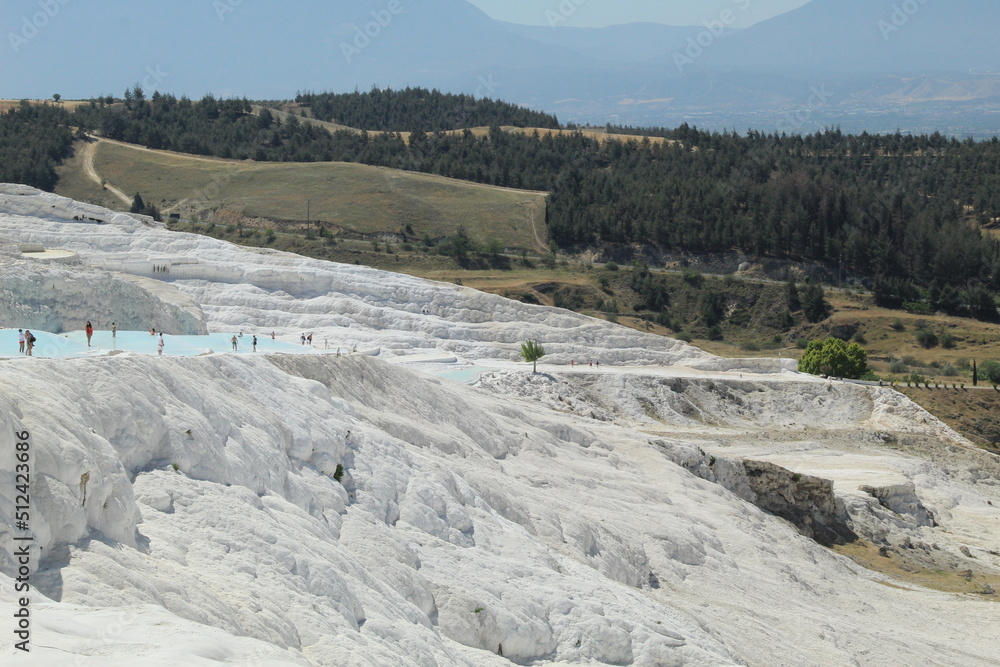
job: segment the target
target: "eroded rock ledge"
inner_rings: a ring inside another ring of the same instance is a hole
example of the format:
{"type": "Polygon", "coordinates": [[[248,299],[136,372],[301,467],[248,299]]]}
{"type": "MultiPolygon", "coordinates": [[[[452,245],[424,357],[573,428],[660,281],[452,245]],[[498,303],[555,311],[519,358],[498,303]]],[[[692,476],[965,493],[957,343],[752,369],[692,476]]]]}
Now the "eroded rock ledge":
{"type": "Polygon", "coordinates": [[[834,494],[832,481],[794,472],[772,463],[759,461],[710,457],[701,450],[685,447],[677,447],[663,441],[654,442],[670,459],[703,479],[717,483],[765,511],[788,521],[797,527],[800,533],[824,546],[854,542],[859,536],[850,528],[850,518],[843,503],[834,494]]]}

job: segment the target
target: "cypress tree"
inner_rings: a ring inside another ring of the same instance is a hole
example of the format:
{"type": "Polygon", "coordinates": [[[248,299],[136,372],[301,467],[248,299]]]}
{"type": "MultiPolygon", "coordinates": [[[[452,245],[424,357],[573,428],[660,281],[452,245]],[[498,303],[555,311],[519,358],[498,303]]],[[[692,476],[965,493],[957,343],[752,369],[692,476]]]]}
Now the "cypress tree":
{"type": "Polygon", "coordinates": [[[141,214],[145,212],[146,208],[144,201],[139,193],[136,193],[133,199],[130,210],[131,213],[137,213],[141,214]]]}
{"type": "Polygon", "coordinates": [[[800,298],[797,286],[794,280],[789,279],[787,286],[787,300],[788,310],[793,313],[799,311],[802,307],[800,298]]]}

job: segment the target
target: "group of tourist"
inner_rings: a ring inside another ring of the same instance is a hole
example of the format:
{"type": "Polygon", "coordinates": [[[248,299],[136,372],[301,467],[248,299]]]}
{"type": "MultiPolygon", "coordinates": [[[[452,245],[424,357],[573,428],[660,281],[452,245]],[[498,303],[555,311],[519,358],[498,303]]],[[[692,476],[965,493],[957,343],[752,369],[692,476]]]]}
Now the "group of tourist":
{"type": "MultiPolygon", "coordinates": [[[[85,331],[87,339],[87,343],[88,347],[91,347],[91,343],[94,331],[91,321],[87,321],[85,327],[85,331]]],[[[112,322],[111,328],[112,338],[116,340],[117,334],[117,327],[115,322],[112,322]]]]}
{"type": "Polygon", "coordinates": [[[29,356],[33,356],[33,348],[37,339],[29,329],[18,329],[19,354],[29,356]]]}
{"type": "MultiPolygon", "coordinates": [[[[243,332],[241,331],[238,336],[234,335],[231,340],[233,351],[238,351],[239,342],[239,338],[243,338],[243,332]]],[[[257,352],[258,339],[257,339],[256,335],[252,335],[252,351],[257,352]]],[[[274,331],[271,335],[273,340],[275,337],[274,331]]]]}
{"type": "MultiPolygon", "coordinates": [[[[34,345],[37,339],[28,329],[18,329],[19,354],[32,356],[34,345]]],[[[158,355],[162,357],[166,344],[163,333],[152,327],[149,331],[151,337],[159,337],[156,344],[158,355]]],[[[92,347],[92,341],[95,330],[91,322],[87,321],[84,328],[88,348],[92,347]]],[[[243,337],[243,331],[237,335],[233,335],[231,342],[233,351],[238,351],[240,341],[243,337]]],[[[313,334],[302,333],[300,340],[302,345],[313,345],[313,334]]],[[[257,353],[258,338],[253,334],[251,343],[252,351],[257,353]]],[[[110,329],[113,339],[117,340],[117,323],[113,322],[110,329]]],[[[272,340],[276,340],[276,333],[272,331],[270,336],[272,340]]]]}

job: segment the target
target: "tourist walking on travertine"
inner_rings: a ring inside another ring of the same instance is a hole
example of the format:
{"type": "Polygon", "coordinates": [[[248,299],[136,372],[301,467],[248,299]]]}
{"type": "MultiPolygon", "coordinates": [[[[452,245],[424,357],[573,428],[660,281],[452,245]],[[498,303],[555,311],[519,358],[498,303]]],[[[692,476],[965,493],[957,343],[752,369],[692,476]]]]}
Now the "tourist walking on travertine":
{"type": "Polygon", "coordinates": [[[36,340],[35,336],[29,330],[25,330],[24,335],[25,335],[26,351],[26,356],[32,356],[32,352],[34,344],[36,340]]]}
{"type": "Polygon", "coordinates": [[[313,335],[311,332],[307,337],[307,341],[310,347],[311,346],[313,345],[313,335]]]}
{"type": "Polygon", "coordinates": [[[165,341],[162,332],[159,336],[158,345],[157,343],[158,351],[158,356],[162,356],[165,345],[165,341]]]}
{"type": "Polygon", "coordinates": [[[19,329],[18,337],[19,347],[19,354],[25,354],[25,335],[23,330],[19,329]]]}
{"type": "Polygon", "coordinates": [[[116,323],[113,322],[111,328],[113,340],[114,338],[115,340],[117,331],[116,323]]]}
{"type": "Polygon", "coordinates": [[[252,339],[252,351],[255,352],[257,351],[257,338],[255,334],[252,339]]]}
{"type": "Polygon", "coordinates": [[[88,347],[91,347],[91,341],[93,334],[93,327],[90,321],[87,321],[85,329],[87,340],[88,347]]]}
{"type": "Polygon", "coordinates": [[[306,337],[304,333],[303,332],[300,336],[301,345],[303,345],[303,347],[306,343],[306,337]]]}
{"type": "Polygon", "coordinates": [[[233,351],[237,351],[238,349],[238,339],[236,335],[234,335],[231,340],[233,351]]]}

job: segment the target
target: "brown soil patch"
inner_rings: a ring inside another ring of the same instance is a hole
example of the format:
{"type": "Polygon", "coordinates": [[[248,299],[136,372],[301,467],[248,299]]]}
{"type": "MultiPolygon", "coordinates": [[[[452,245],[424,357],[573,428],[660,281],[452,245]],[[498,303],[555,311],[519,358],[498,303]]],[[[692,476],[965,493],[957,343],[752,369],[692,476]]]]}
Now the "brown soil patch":
{"type": "Polygon", "coordinates": [[[889,586],[909,590],[907,584],[946,592],[972,595],[985,600],[1000,602],[1000,594],[986,595],[979,593],[987,585],[1000,592],[1000,574],[976,568],[973,564],[958,570],[933,570],[915,565],[895,551],[889,551],[889,557],[882,556],[877,546],[865,540],[859,540],[854,543],[832,547],[833,551],[850,559],[865,568],[888,576],[898,581],[899,585],[885,583],[889,586]]]}

